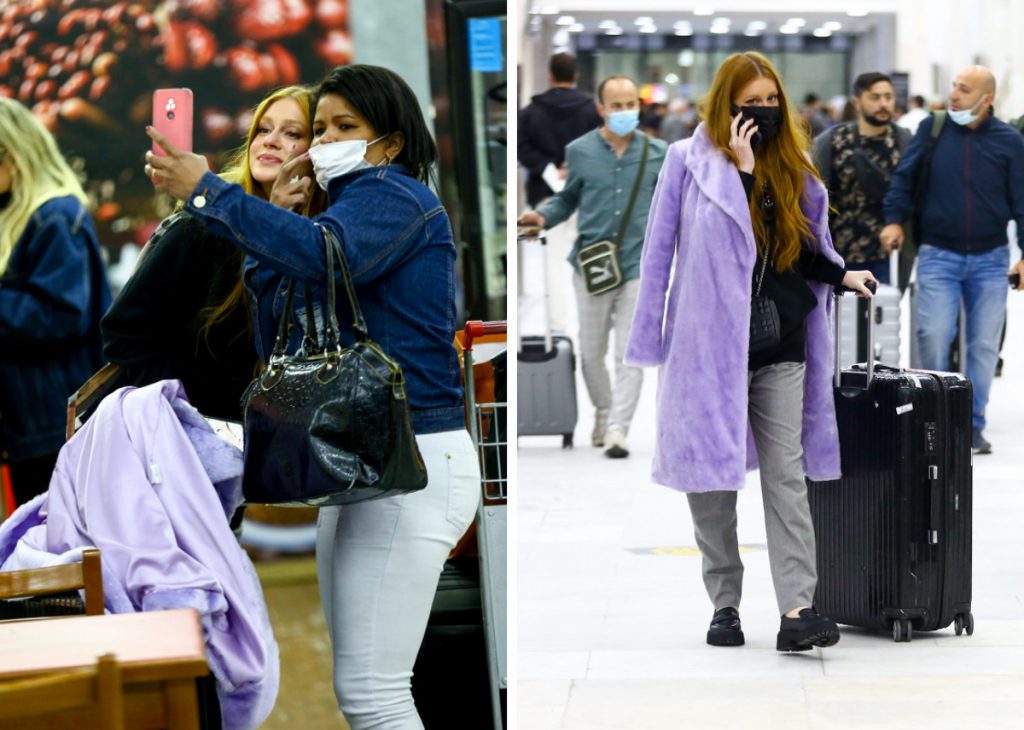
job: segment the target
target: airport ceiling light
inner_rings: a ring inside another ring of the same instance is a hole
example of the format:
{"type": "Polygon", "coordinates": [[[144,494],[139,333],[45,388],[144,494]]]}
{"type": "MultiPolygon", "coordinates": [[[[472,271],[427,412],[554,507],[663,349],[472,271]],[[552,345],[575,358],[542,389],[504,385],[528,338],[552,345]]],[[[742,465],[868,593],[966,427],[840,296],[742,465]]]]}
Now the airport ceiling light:
{"type": "Polygon", "coordinates": [[[576,23],[571,26],[567,29],[571,33],[579,33],[584,32],[585,26],[581,23],[576,23]]]}
{"type": "Polygon", "coordinates": [[[791,26],[799,28],[803,28],[806,24],[806,20],[798,17],[794,17],[787,20],[785,25],[791,26]]]}
{"type": "Polygon", "coordinates": [[[714,14],[714,10],[711,6],[707,5],[699,5],[693,10],[693,14],[697,16],[710,16],[714,14]]]}
{"type": "Polygon", "coordinates": [[[728,20],[724,22],[713,22],[710,28],[710,33],[715,34],[727,34],[730,32],[731,26],[728,20]]]}
{"type": "Polygon", "coordinates": [[[779,32],[786,35],[791,35],[799,33],[800,29],[799,27],[788,25],[784,25],[780,27],[779,32]]]}
{"type": "Polygon", "coordinates": [[[674,34],[678,36],[693,36],[693,28],[691,23],[687,21],[677,21],[674,25],[674,34]]]}
{"type": "Polygon", "coordinates": [[[634,19],[634,25],[638,26],[649,26],[654,25],[654,19],[649,16],[642,16],[634,19]]]}
{"type": "Polygon", "coordinates": [[[695,52],[691,49],[684,49],[679,54],[677,60],[678,65],[683,68],[689,68],[694,66],[695,60],[695,52]]]}
{"type": "Polygon", "coordinates": [[[623,35],[624,30],[620,27],[615,27],[613,28],[609,28],[605,30],[605,34],[611,36],[618,36],[623,35]]]}
{"type": "Polygon", "coordinates": [[[664,80],[666,84],[673,85],[678,84],[680,80],[679,76],[673,73],[670,73],[665,76],[664,80]]]}
{"type": "Polygon", "coordinates": [[[750,37],[754,37],[761,36],[763,32],[762,30],[758,28],[751,25],[748,25],[744,31],[744,35],[750,37]]]}
{"type": "Polygon", "coordinates": [[[555,21],[557,26],[569,26],[574,25],[576,21],[573,16],[561,16],[555,21]]]}
{"type": "Polygon", "coordinates": [[[830,21],[823,23],[822,27],[831,31],[836,32],[842,29],[842,24],[837,21],[830,21]]]}
{"type": "Polygon", "coordinates": [[[647,34],[653,34],[658,32],[658,28],[654,25],[646,25],[638,27],[638,33],[647,34]]]}
{"type": "Polygon", "coordinates": [[[763,21],[750,21],[747,27],[752,30],[763,31],[767,29],[767,23],[763,21]]]}
{"type": "Polygon", "coordinates": [[[598,24],[598,28],[602,30],[606,30],[619,27],[616,21],[612,20],[603,20],[598,24]]]}
{"type": "Polygon", "coordinates": [[[815,37],[822,38],[826,38],[832,36],[832,31],[827,28],[822,27],[814,30],[812,35],[815,37]]]}

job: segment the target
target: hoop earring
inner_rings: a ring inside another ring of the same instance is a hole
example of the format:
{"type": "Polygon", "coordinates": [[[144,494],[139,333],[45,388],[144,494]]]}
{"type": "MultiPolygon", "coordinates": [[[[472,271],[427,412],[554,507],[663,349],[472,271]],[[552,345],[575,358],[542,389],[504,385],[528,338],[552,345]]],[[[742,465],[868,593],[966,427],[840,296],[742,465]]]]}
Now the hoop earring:
{"type": "Polygon", "coordinates": [[[390,165],[392,161],[392,157],[386,153],[385,152],[384,159],[384,164],[386,165],[390,165]]]}

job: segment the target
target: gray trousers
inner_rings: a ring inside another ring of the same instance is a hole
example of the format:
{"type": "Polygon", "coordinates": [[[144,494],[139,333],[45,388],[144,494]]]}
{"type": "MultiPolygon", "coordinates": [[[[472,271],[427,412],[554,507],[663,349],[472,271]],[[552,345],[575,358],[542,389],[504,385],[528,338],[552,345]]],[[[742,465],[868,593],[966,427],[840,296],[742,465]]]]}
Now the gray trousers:
{"type": "Polygon", "coordinates": [[[582,372],[590,399],[596,408],[609,411],[608,427],[618,426],[627,431],[637,407],[641,391],[643,372],[641,368],[624,365],[624,358],[640,284],[639,279],[628,280],[616,290],[594,296],[588,293],[582,276],[577,271],[574,278],[580,329],[579,344],[582,372]],[[614,351],[615,373],[614,391],[605,361],[609,345],[609,337],[614,328],[615,336],[614,351]]]}
{"type": "MultiPolygon", "coordinates": [[[[803,466],[801,437],[805,364],[801,363],[779,363],[748,373],[749,413],[759,460],[770,567],[780,614],[812,604],[817,581],[814,531],[809,506],[803,466]]],[[[697,544],[703,555],[703,580],[715,609],[740,606],[743,570],[737,539],[736,490],[687,494],[693,519],[697,544]]]]}

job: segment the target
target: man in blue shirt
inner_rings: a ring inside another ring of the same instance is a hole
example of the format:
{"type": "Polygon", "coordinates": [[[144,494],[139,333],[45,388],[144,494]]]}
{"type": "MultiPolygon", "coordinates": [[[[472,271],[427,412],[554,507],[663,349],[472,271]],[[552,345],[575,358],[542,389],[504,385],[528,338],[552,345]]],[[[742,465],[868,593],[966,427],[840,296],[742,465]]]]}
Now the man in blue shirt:
{"type": "Polygon", "coordinates": [[[598,108],[605,125],[581,136],[566,147],[568,178],[564,188],[533,212],[524,213],[518,220],[520,226],[554,227],[578,210],[578,237],[569,258],[576,270],[574,279],[580,322],[580,346],[581,365],[588,392],[596,408],[592,444],[605,448],[605,454],[613,459],[629,456],[626,435],[637,406],[642,383],[642,369],[624,365],[623,360],[638,291],[641,253],[650,205],[667,146],[663,141],[651,138],[636,130],[640,107],[639,91],[634,81],[621,75],[603,80],[598,89],[598,108]],[[616,289],[600,294],[589,294],[576,258],[582,247],[602,241],[615,241],[624,283],[616,289]],[[605,363],[611,330],[615,329],[615,386],[613,390],[605,363]],[[634,187],[638,188],[631,213],[628,209],[634,187]]]}
{"type": "Polygon", "coordinates": [[[992,107],[997,84],[991,71],[979,65],[963,69],[955,78],[949,99],[948,120],[942,127],[929,162],[925,159],[935,117],[924,119],[894,175],[883,203],[885,224],[879,239],[888,252],[903,242],[902,223],[909,217],[919,176],[927,175],[919,204],[920,226],[917,278],[917,321],[916,330],[923,368],[947,371],[949,348],[953,338],[962,299],[966,315],[967,351],[967,374],[974,386],[972,446],[974,453],[991,453],[991,446],[984,436],[986,407],[998,357],[999,340],[1006,312],[1009,249],[1006,230],[1008,222],[1015,219],[1019,231],[1024,231],[1024,137],[1009,125],[995,118],[992,107]]]}

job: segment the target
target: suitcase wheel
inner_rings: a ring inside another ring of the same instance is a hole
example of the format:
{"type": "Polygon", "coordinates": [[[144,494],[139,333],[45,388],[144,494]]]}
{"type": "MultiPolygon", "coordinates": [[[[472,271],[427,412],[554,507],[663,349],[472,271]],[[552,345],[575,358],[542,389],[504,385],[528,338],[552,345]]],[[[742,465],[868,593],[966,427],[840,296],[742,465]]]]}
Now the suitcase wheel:
{"type": "Polygon", "coordinates": [[[563,434],[563,439],[562,448],[565,449],[573,448],[573,433],[563,434]]]}
{"type": "Polygon", "coordinates": [[[893,622],[892,628],[893,638],[895,642],[910,642],[912,638],[912,625],[910,620],[906,619],[898,619],[893,622]]]}
{"type": "Polygon", "coordinates": [[[974,621],[972,613],[958,614],[954,621],[955,635],[960,636],[966,628],[967,636],[973,635],[974,627],[974,621]]]}

